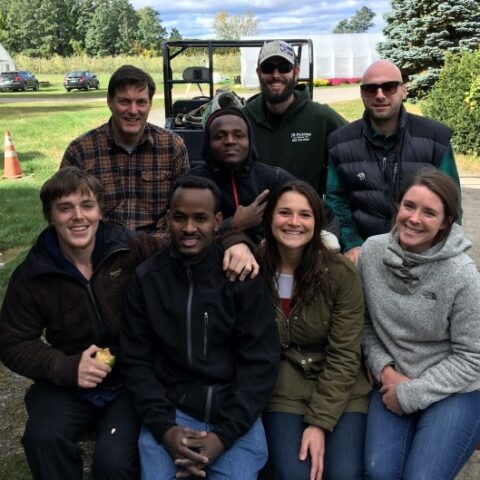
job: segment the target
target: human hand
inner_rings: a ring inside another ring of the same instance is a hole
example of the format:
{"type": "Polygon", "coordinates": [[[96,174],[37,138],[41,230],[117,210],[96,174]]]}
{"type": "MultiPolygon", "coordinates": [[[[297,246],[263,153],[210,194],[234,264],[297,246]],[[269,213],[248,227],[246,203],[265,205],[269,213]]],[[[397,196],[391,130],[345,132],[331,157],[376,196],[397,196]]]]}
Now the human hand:
{"type": "Polygon", "coordinates": [[[344,255],[351,261],[356,265],[357,265],[358,261],[360,255],[361,247],[354,247],[344,252],[344,255]]]}
{"type": "Polygon", "coordinates": [[[200,452],[201,440],[207,436],[207,431],[198,431],[187,427],[173,426],[164,433],[163,440],[163,444],[174,461],[176,465],[183,469],[176,473],[176,478],[184,478],[193,475],[199,477],[206,477],[206,473],[204,470],[208,463],[208,458],[200,452]]]}
{"type": "Polygon", "coordinates": [[[237,278],[241,281],[245,280],[246,277],[250,275],[251,278],[255,278],[259,272],[259,266],[250,248],[244,243],[239,243],[232,246],[225,251],[223,261],[223,269],[226,273],[227,278],[231,281],[235,281],[237,278]]]}
{"type": "Polygon", "coordinates": [[[310,454],[311,462],[310,480],[321,480],[323,473],[325,445],[325,433],[321,428],[311,425],[305,429],[302,436],[299,458],[302,461],[306,460],[308,454],[310,454]]]}
{"type": "Polygon", "coordinates": [[[393,384],[397,385],[398,384],[410,380],[408,377],[396,371],[394,367],[390,365],[385,366],[380,373],[380,382],[384,385],[389,385],[393,384]]]}
{"type": "MultiPolygon", "coordinates": [[[[207,464],[212,464],[223,453],[225,449],[223,444],[219,438],[218,435],[213,432],[208,432],[204,438],[190,439],[184,444],[192,448],[193,448],[208,459],[207,464]]],[[[199,465],[194,465],[190,459],[184,458],[186,459],[178,459],[175,461],[175,465],[184,468],[187,473],[191,467],[199,468],[199,465]]],[[[184,472],[180,472],[181,476],[180,478],[185,476],[184,472]]],[[[205,464],[201,467],[204,468],[205,464]]]]}
{"type": "Polygon", "coordinates": [[[392,412],[398,415],[405,415],[399,403],[396,391],[397,387],[397,384],[391,384],[389,385],[385,385],[379,390],[382,395],[382,400],[386,408],[392,412]]]}
{"type": "Polygon", "coordinates": [[[265,200],[269,193],[268,189],[260,193],[250,205],[246,206],[238,206],[231,221],[232,228],[238,231],[243,231],[255,227],[261,223],[266,205],[265,200]]]}
{"type": "Polygon", "coordinates": [[[79,387],[84,388],[94,388],[103,381],[103,380],[111,370],[109,366],[100,362],[93,357],[101,349],[95,345],[92,345],[83,352],[80,361],[78,368],[77,382],[79,387]]]}

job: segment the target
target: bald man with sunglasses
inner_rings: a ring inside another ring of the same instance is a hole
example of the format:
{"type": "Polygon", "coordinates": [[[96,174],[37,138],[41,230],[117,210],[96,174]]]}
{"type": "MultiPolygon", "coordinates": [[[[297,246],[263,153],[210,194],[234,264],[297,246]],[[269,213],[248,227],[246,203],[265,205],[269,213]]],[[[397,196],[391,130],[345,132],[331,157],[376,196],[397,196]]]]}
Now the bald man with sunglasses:
{"type": "MultiPolygon", "coordinates": [[[[328,150],[327,139],[330,133],[347,123],[345,119],[328,106],[312,101],[305,84],[297,84],[300,71],[299,61],[293,47],[285,41],[275,40],[264,44],[259,53],[257,69],[261,92],[248,100],[244,108],[244,112],[250,121],[253,129],[260,161],[267,164],[282,168],[294,176],[311,184],[322,198],[325,192],[328,150]]],[[[338,235],[338,223],[331,211],[327,211],[328,229],[338,235]]]]}
{"type": "Polygon", "coordinates": [[[437,168],[452,177],[460,188],[458,173],[450,141],[452,133],[448,127],[432,120],[408,113],[402,104],[408,94],[399,68],[389,61],[379,60],[368,67],[364,73],[360,89],[361,96],[365,109],[363,117],[335,131],[328,139],[329,156],[326,201],[340,221],[340,243],[346,256],[357,264],[361,246],[367,237],[388,232],[395,212],[398,196],[403,186],[418,171],[425,168],[437,168]]]}

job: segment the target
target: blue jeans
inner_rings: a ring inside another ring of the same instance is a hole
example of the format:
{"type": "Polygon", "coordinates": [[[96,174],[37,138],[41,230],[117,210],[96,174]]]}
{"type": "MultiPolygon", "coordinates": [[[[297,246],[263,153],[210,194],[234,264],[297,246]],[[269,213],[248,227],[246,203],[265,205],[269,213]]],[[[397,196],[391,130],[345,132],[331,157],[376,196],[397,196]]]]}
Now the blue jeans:
{"type": "MultiPolygon", "coordinates": [[[[236,440],[231,447],[218,457],[214,463],[208,466],[206,470],[209,480],[256,480],[258,473],[265,464],[268,456],[264,428],[259,418],[246,434],[236,440]]],[[[163,445],[158,443],[146,427],[142,427],[139,442],[142,476],[142,480],[168,480],[176,478],[176,474],[179,470],[163,445]]],[[[201,422],[176,409],[176,423],[180,426],[186,426],[201,431],[214,431],[213,425],[201,422]]]]}
{"type": "MultiPolygon", "coordinates": [[[[263,418],[270,456],[271,467],[277,480],[309,480],[311,464],[309,456],[305,461],[299,461],[299,455],[302,436],[304,431],[309,426],[303,422],[303,416],[294,414],[275,412],[264,413],[263,418]]],[[[362,413],[344,413],[332,433],[327,433],[325,437],[325,451],[323,480],[358,480],[362,478],[363,472],[363,461],[366,415],[362,413]]]]}
{"type": "Polygon", "coordinates": [[[389,479],[442,480],[453,479],[468,460],[480,440],[480,391],[453,395],[433,404],[426,409],[409,415],[398,416],[385,408],[382,401],[382,396],[377,388],[371,392],[367,423],[365,458],[366,479],[389,479]]]}

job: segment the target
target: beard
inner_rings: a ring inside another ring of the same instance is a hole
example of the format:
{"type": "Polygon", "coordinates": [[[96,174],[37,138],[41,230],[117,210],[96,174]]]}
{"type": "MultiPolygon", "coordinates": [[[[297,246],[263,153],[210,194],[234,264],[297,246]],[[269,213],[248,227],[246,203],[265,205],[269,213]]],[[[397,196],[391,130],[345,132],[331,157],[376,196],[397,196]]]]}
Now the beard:
{"type": "Polygon", "coordinates": [[[296,84],[296,79],[297,78],[293,77],[285,82],[283,91],[279,93],[272,93],[269,88],[269,82],[263,79],[259,79],[262,93],[265,99],[268,103],[275,104],[283,103],[285,101],[293,94],[296,84]]]}

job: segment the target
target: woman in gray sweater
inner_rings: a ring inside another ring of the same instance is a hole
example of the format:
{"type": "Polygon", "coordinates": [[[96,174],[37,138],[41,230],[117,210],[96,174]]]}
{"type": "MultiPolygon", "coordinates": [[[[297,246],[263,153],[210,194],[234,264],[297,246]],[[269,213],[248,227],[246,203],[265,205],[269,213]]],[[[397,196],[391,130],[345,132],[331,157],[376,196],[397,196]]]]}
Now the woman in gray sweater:
{"type": "Polygon", "coordinates": [[[359,269],[363,280],[367,310],[363,346],[366,360],[375,383],[369,404],[365,457],[366,479],[453,479],[468,459],[480,441],[480,276],[474,262],[465,252],[472,244],[464,236],[463,228],[455,223],[460,198],[457,187],[451,179],[435,169],[418,173],[406,187],[401,196],[394,227],[390,233],[369,238],[362,247],[359,269]]]}

